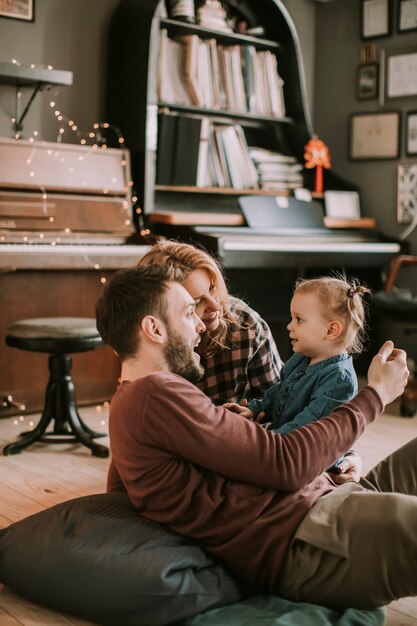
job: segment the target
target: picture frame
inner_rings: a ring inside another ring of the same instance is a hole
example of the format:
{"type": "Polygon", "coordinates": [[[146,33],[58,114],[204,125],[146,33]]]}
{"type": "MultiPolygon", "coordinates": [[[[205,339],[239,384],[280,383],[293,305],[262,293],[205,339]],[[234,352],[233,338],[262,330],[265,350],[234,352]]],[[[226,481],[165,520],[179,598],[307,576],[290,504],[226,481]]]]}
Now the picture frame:
{"type": "Polygon", "coordinates": [[[400,115],[399,111],[384,111],[382,112],[377,112],[355,113],[350,116],[350,146],[349,155],[352,160],[365,160],[396,159],[399,155],[400,131],[400,115]]]}
{"type": "Polygon", "coordinates": [[[0,17],[2,17],[21,20],[30,22],[34,22],[34,8],[35,0],[0,0],[0,17]]]}
{"type": "Polygon", "coordinates": [[[376,98],[378,94],[379,74],[379,67],[377,63],[367,63],[369,64],[359,65],[357,69],[356,80],[356,97],[361,100],[364,99],[371,99],[376,98]]]}
{"type": "Polygon", "coordinates": [[[417,155],[417,110],[413,111],[406,112],[406,119],[405,130],[406,134],[405,139],[405,144],[406,152],[407,156],[412,156],[417,155]]]}
{"type": "Polygon", "coordinates": [[[417,95],[417,48],[398,52],[392,51],[386,51],[386,98],[393,99],[403,97],[413,97],[417,95]]]}
{"type": "Polygon", "coordinates": [[[387,36],[390,35],[392,27],[391,12],[391,0],[361,0],[361,39],[369,39],[387,36]]]}
{"type": "Polygon", "coordinates": [[[360,50],[360,63],[363,64],[376,63],[378,54],[378,46],[376,42],[369,42],[361,45],[360,50]]]}
{"type": "Polygon", "coordinates": [[[399,33],[408,32],[412,31],[417,30],[417,0],[399,0],[398,9],[398,17],[397,28],[399,33]]]}
{"type": "Polygon", "coordinates": [[[398,165],[397,203],[397,221],[401,224],[407,224],[412,222],[417,213],[417,162],[409,162],[398,165]]]}

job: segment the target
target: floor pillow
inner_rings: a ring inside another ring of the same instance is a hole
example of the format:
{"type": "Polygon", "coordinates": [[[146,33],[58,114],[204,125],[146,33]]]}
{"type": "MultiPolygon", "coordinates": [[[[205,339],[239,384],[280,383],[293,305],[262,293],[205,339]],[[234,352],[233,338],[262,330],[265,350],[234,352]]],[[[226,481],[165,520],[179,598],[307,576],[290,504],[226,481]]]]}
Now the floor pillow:
{"type": "Polygon", "coordinates": [[[55,610],[65,611],[104,625],[115,626],[160,626],[185,619],[212,607],[234,602],[242,597],[241,590],[233,577],[194,542],[140,516],[124,492],[86,496],[67,501],[28,517],[0,531],[0,582],[22,597],[55,610]]]}

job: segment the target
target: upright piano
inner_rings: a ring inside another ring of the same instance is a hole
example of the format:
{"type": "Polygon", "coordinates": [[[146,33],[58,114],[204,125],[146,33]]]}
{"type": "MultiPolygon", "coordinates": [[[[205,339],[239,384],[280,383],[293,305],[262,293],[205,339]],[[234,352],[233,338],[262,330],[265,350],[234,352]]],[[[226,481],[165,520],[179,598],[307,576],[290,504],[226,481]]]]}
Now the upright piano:
{"type": "MultiPolygon", "coordinates": [[[[4,343],[4,337],[11,322],[28,317],[73,316],[94,317],[96,303],[108,278],[116,269],[135,265],[148,246],[137,244],[132,212],[129,153],[122,149],[105,149],[61,143],[0,139],[0,341],[3,345],[0,350],[0,416],[15,414],[19,406],[24,405],[29,412],[42,409],[44,391],[48,374],[46,356],[9,348],[4,343]]],[[[116,386],[119,372],[118,362],[110,348],[104,348],[76,355],[73,365],[78,401],[82,403],[97,403],[110,398],[116,386]]]]}

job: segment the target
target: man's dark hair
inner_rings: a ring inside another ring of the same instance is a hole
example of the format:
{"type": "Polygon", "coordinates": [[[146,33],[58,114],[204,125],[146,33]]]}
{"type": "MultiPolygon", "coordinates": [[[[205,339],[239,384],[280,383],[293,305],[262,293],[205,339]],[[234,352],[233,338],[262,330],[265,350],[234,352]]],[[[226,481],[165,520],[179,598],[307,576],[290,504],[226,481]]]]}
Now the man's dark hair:
{"type": "Polygon", "coordinates": [[[165,296],[171,276],[168,268],[157,265],[149,265],[141,267],[138,266],[117,272],[106,286],[103,294],[96,304],[96,318],[97,328],[104,342],[112,347],[122,360],[131,357],[136,353],[138,345],[138,330],[141,320],[147,315],[154,315],[160,318],[164,323],[168,322],[166,313],[167,303],[165,296]]]}

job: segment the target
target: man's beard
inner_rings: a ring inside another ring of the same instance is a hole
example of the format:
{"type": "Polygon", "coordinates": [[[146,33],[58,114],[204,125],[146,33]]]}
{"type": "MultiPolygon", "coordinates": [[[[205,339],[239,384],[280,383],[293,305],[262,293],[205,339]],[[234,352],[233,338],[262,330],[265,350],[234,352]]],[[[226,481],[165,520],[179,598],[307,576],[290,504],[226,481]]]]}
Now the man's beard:
{"type": "Polygon", "coordinates": [[[194,359],[189,347],[182,337],[168,328],[169,336],[169,341],[165,348],[164,355],[169,371],[183,377],[194,384],[203,378],[204,372],[204,368],[198,363],[194,359]]]}

